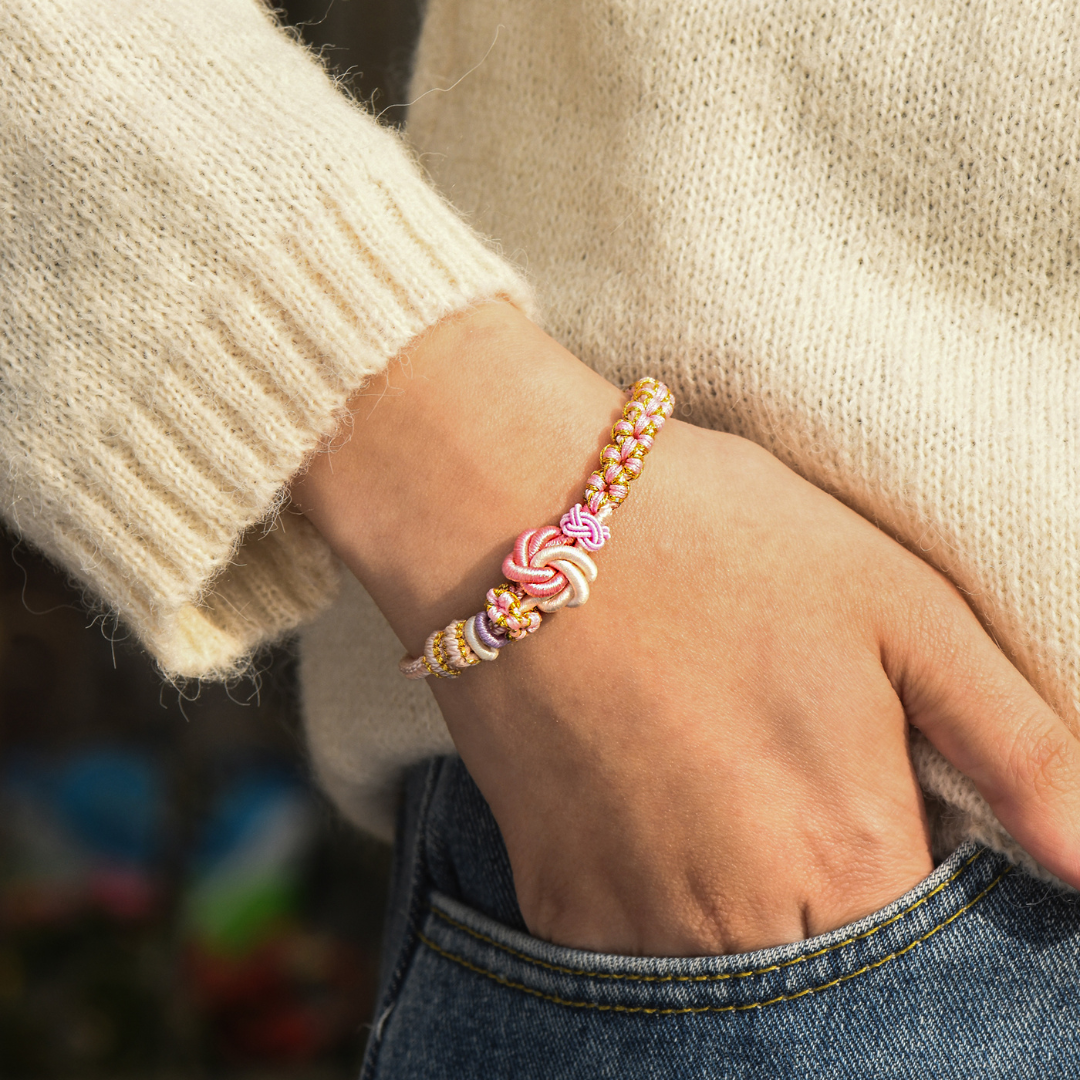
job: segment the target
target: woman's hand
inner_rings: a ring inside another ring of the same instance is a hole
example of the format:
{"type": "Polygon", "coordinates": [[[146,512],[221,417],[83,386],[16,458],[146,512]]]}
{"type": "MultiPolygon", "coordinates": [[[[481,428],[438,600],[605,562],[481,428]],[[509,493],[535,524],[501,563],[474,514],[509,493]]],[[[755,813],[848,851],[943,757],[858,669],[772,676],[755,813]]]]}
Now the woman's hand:
{"type": "MultiPolygon", "coordinates": [[[[907,890],[931,870],[925,815],[907,751],[907,723],[917,727],[978,785],[1008,829],[1042,864],[1080,886],[1080,774],[1076,741],[990,641],[958,593],[938,573],[752,443],[672,421],[663,429],[597,560],[600,573],[587,606],[546,619],[536,636],[506,648],[499,660],[432,686],[462,757],[491,806],[507,844],[523,916],[533,933],[561,944],[607,952],[682,955],[741,951],[804,938],[868,914],[907,890]]],[[[624,398],[506,305],[490,305],[431,331],[409,355],[414,378],[390,400],[357,399],[351,439],[335,455],[318,458],[294,496],[371,593],[413,653],[432,629],[477,611],[518,531],[557,520],[576,500],[624,398]]]]}

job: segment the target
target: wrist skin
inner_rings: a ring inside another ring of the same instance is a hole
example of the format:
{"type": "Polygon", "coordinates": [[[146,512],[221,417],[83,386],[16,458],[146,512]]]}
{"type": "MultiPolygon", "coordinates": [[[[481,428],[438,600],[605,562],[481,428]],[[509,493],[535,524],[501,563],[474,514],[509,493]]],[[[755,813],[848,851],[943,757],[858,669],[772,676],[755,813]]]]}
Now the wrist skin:
{"type": "Polygon", "coordinates": [[[380,379],[357,394],[349,404],[350,417],[335,438],[332,452],[318,454],[293,487],[292,498],[374,599],[407,649],[415,656],[432,630],[480,611],[486,590],[502,581],[501,562],[522,529],[555,523],[581,495],[625,402],[625,395],[558,345],[510,304],[495,302],[462,312],[429,329],[380,379]]]}

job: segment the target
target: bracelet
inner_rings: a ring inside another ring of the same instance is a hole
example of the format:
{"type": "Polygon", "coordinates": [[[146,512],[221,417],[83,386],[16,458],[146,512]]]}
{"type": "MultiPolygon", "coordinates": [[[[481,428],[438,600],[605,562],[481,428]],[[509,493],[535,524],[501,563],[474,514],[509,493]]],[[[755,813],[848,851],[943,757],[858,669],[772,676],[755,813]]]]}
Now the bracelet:
{"type": "Polygon", "coordinates": [[[634,383],[622,416],[612,428],[612,440],[600,454],[600,468],[588,478],[583,499],[563,515],[558,526],[548,525],[521,533],[503,563],[503,572],[508,581],[488,591],[484,609],[466,620],[457,620],[428,636],[421,656],[403,658],[398,666],[405,678],[455,678],[463,671],[482,662],[496,660],[505,644],[536,632],[544,614],[586,603],[598,571],[590,553],[598,551],[611,536],[605,521],[627,497],[631,482],[641,474],[644,458],[653,445],[654,438],[673,411],[674,400],[666,385],[652,378],[643,378],[634,383]]]}

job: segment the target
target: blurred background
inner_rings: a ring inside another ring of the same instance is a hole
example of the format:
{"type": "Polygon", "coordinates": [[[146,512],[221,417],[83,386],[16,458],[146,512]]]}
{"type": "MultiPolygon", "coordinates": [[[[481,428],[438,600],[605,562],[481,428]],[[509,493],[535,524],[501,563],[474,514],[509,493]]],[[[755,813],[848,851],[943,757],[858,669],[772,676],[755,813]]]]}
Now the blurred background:
{"type": "MultiPolygon", "coordinates": [[[[258,677],[229,688],[204,687],[193,701],[161,682],[146,657],[111,624],[90,624],[77,595],[51,567],[9,537],[0,537],[0,1076],[5,1080],[106,1078],[334,1080],[357,1075],[372,1011],[390,851],[344,824],[312,784],[297,714],[294,659],[287,647],[263,657],[258,677]]],[[[350,93],[399,124],[419,15],[416,0],[288,0],[283,15],[324,58],[350,93]]]]}

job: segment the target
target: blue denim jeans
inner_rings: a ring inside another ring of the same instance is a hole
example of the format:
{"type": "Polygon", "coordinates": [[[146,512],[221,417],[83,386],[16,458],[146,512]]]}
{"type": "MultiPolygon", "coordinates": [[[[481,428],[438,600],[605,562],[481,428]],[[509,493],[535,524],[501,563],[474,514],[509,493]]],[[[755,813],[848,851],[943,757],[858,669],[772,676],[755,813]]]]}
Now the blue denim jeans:
{"type": "Polygon", "coordinates": [[[857,923],[807,941],[743,955],[686,959],[608,956],[554,946],[529,936],[519,912],[505,848],[487,805],[458,758],[439,758],[414,771],[408,783],[400,827],[379,1005],[364,1065],[364,1080],[510,1080],[589,1078],[782,1078],[1080,1077],[1080,911],[1076,900],[1032,879],[986,849],[968,843],[902,899],[857,923]]]}

